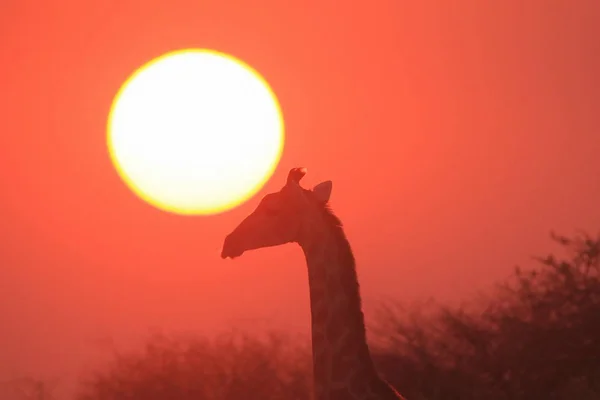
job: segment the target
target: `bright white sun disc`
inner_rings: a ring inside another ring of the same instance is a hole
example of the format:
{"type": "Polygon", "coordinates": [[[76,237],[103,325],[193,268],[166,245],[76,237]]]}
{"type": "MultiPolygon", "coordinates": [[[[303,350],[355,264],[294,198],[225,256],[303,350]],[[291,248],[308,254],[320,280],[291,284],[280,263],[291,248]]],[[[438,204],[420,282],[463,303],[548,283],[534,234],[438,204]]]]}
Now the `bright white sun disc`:
{"type": "Polygon", "coordinates": [[[236,58],[210,50],[189,49],[168,53],[142,66],[123,85],[113,101],[108,122],[108,145],[111,158],[120,176],[137,195],[149,203],[163,210],[181,214],[212,214],[225,211],[245,201],[258,191],[271,176],[281,156],[284,141],[282,112],[275,95],[265,80],[253,69],[236,58]]]}

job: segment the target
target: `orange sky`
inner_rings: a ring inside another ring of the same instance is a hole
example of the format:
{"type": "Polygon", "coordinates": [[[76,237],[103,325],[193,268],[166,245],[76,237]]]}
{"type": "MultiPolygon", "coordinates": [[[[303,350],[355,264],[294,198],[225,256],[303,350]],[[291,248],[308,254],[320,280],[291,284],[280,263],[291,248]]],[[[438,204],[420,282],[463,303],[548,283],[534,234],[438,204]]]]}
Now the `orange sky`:
{"type": "Polygon", "coordinates": [[[404,301],[434,297],[442,301],[465,298],[507,276],[515,263],[527,263],[528,256],[549,250],[549,229],[571,234],[577,227],[595,232],[600,225],[600,112],[600,4],[596,0],[562,1],[420,1],[378,0],[365,2],[311,1],[294,3],[272,0],[193,0],[151,1],[7,0],[0,14],[1,71],[0,200],[0,379],[24,373],[73,377],[97,353],[92,341],[108,334],[125,343],[157,326],[170,331],[214,331],[258,319],[263,324],[306,331],[309,323],[307,278],[300,249],[289,246],[248,253],[233,262],[219,259],[223,237],[256,205],[258,197],[228,213],[210,217],[184,217],[167,214],[141,202],[121,182],[110,163],[105,146],[106,117],[114,94],[133,69],[164,52],[187,47],[207,47],[233,54],[259,69],[277,93],[285,115],[287,140],[280,166],[261,194],[280,188],[290,167],[308,166],[307,184],[333,179],[332,205],[344,223],[356,254],[366,307],[388,296],[404,301]]]}

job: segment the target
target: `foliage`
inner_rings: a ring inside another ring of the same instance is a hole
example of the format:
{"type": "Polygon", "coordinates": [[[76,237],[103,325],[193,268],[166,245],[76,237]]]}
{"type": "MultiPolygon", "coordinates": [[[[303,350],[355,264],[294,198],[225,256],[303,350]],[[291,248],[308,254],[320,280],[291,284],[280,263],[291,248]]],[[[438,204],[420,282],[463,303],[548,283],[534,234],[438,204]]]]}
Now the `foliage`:
{"type": "Polygon", "coordinates": [[[534,398],[557,399],[600,399],[600,319],[600,239],[583,234],[572,239],[556,235],[551,236],[566,252],[566,260],[552,255],[537,259],[538,266],[526,271],[516,267],[513,280],[502,284],[492,296],[479,301],[471,307],[464,306],[458,309],[443,307],[432,307],[406,311],[398,307],[386,307],[379,319],[377,357],[387,378],[411,399],[530,399],[534,398]]]}
{"type": "Polygon", "coordinates": [[[174,339],[159,335],[151,338],[142,352],[118,356],[109,369],[88,379],[78,400],[158,400],[173,399],[182,400],[267,399],[305,400],[309,398],[310,383],[307,373],[310,361],[307,350],[297,345],[287,336],[281,333],[271,334],[265,338],[251,337],[237,332],[223,335],[212,341],[205,339],[174,339]]]}
{"type": "MultiPolygon", "coordinates": [[[[600,239],[583,234],[572,238],[554,235],[553,239],[566,251],[564,260],[552,255],[537,259],[537,265],[527,271],[516,268],[513,280],[500,285],[492,295],[458,308],[452,308],[431,304],[406,310],[396,304],[383,308],[371,333],[375,360],[383,376],[410,400],[529,399],[537,398],[590,400],[600,398],[600,311],[600,239]]],[[[176,340],[160,336],[152,339],[141,353],[118,356],[111,368],[90,378],[78,400],[153,400],[174,399],[183,400],[276,399],[306,400],[310,398],[311,379],[310,354],[304,341],[295,341],[282,334],[273,334],[263,339],[232,333],[211,342],[206,339],[176,340]]]]}

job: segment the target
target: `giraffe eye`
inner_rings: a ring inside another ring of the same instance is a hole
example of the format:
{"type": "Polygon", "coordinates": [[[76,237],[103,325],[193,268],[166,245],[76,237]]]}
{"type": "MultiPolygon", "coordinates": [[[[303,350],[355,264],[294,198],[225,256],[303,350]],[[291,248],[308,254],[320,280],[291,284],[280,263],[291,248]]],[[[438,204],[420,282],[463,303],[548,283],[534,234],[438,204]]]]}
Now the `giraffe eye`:
{"type": "Polygon", "coordinates": [[[280,215],[282,211],[281,203],[274,198],[270,196],[266,196],[260,203],[259,208],[261,212],[269,216],[275,216],[280,215]]]}
{"type": "Polygon", "coordinates": [[[280,210],[278,207],[270,206],[265,209],[265,213],[270,216],[275,216],[280,214],[280,210]]]}

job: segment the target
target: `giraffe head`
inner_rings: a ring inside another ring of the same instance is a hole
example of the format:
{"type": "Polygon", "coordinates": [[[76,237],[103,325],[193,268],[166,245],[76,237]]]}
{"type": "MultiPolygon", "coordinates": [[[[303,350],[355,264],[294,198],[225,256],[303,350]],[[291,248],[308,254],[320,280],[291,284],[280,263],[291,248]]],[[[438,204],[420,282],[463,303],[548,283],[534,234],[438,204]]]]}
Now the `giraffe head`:
{"type": "Polygon", "coordinates": [[[326,181],[317,185],[311,190],[305,189],[300,186],[300,181],[306,173],[306,168],[294,168],[289,172],[286,184],[280,191],[265,195],[256,209],[237,226],[234,231],[226,237],[221,254],[222,258],[235,258],[249,250],[280,245],[292,242],[301,242],[303,229],[317,210],[322,210],[329,200],[332,188],[332,181],[326,181]]]}

